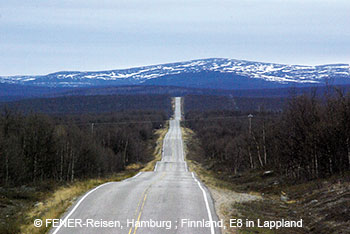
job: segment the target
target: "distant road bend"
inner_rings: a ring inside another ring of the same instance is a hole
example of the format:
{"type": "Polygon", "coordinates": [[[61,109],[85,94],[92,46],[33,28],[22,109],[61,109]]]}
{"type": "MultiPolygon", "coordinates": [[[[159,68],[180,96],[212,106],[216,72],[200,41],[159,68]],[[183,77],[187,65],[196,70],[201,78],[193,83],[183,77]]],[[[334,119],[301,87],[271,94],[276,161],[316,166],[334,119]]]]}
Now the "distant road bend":
{"type": "Polygon", "coordinates": [[[82,197],[66,213],[62,218],[62,222],[51,229],[49,233],[80,233],[84,234],[91,233],[123,233],[127,234],[144,233],[184,233],[193,234],[220,233],[220,228],[213,225],[202,225],[214,221],[218,221],[211,196],[206,188],[197,178],[193,172],[188,172],[187,164],[184,160],[184,154],[182,136],[180,125],[181,115],[181,98],[175,97],[175,116],[170,121],[170,127],[164,139],[162,160],[157,163],[154,172],[142,172],[131,178],[120,182],[112,182],[101,185],[90,191],[82,197]]]}

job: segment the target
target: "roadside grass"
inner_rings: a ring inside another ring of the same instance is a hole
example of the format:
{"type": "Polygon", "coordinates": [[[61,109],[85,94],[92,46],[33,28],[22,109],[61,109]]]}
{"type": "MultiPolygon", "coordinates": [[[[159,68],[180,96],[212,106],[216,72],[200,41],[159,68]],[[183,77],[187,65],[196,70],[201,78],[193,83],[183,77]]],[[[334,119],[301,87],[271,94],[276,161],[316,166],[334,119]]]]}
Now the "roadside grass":
{"type": "Polygon", "coordinates": [[[208,186],[225,189],[232,189],[234,188],[232,184],[226,181],[219,179],[214,171],[205,169],[205,168],[202,164],[198,162],[196,157],[201,150],[199,146],[199,143],[197,139],[193,138],[194,134],[194,132],[190,129],[183,127],[182,128],[182,132],[184,144],[184,149],[189,170],[195,172],[202,182],[206,184],[208,186]]]}
{"type": "Polygon", "coordinates": [[[20,225],[24,222],[24,217],[23,213],[27,211],[29,207],[28,204],[34,204],[38,196],[39,192],[31,189],[27,189],[26,187],[21,187],[19,188],[1,188],[0,193],[0,233],[9,234],[15,233],[19,233],[20,229],[20,225]]]}
{"type": "Polygon", "coordinates": [[[31,187],[24,186],[17,188],[0,188],[0,234],[30,233],[36,233],[40,234],[47,233],[51,227],[44,227],[38,228],[34,227],[33,223],[35,219],[41,219],[44,223],[46,219],[52,219],[61,217],[67,209],[79,199],[79,197],[95,187],[108,182],[117,182],[132,177],[140,171],[153,171],[156,163],[161,157],[164,137],[168,129],[168,122],[164,128],[155,131],[155,138],[149,145],[149,150],[153,151],[153,159],[146,163],[136,163],[127,166],[125,170],[106,177],[81,180],[76,181],[72,183],[66,183],[58,184],[54,182],[47,182],[31,187]]]}
{"type": "MultiPolygon", "coordinates": [[[[269,194],[265,195],[263,200],[241,203],[232,204],[232,215],[236,214],[243,218],[267,220],[298,220],[303,219],[303,228],[282,228],[273,233],[350,233],[350,182],[349,173],[342,176],[336,176],[326,179],[321,179],[294,184],[276,185],[277,189],[271,189],[272,194],[277,190],[283,191],[289,197],[289,201],[285,202],[281,200],[279,196],[269,194]]],[[[255,229],[242,229],[243,233],[250,233],[255,229]]],[[[258,228],[259,233],[263,233],[262,228],[258,228]]]]}
{"type": "Polygon", "coordinates": [[[195,171],[199,177],[209,188],[213,188],[219,190],[230,191],[256,195],[263,199],[239,202],[235,201],[226,203],[223,214],[226,220],[232,218],[236,218],[252,220],[256,223],[258,218],[262,221],[281,220],[298,220],[303,219],[303,228],[282,228],[278,230],[258,227],[242,228],[232,231],[232,233],[340,233],[350,233],[350,173],[343,175],[334,176],[330,178],[299,182],[284,177],[274,172],[266,176],[262,170],[251,171],[234,176],[230,169],[227,165],[205,160],[201,157],[203,153],[198,140],[192,130],[183,127],[184,145],[189,148],[186,157],[190,170],[195,171]],[[281,199],[282,193],[289,198],[285,201],[281,199]]]}
{"type": "Polygon", "coordinates": [[[153,148],[153,154],[154,158],[144,166],[141,170],[142,171],[153,171],[157,162],[161,160],[162,155],[163,141],[166,134],[169,128],[169,121],[167,121],[164,127],[165,128],[159,129],[155,132],[156,138],[157,139],[153,148]]]}
{"type": "Polygon", "coordinates": [[[303,227],[304,228],[281,228],[277,230],[267,228],[257,227],[257,222],[259,218],[261,226],[264,221],[289,220],[297,221],[301,219],[301,218],[295,210],[295,207],[284,203],[277,200],[269,199],[264,199],[260,200],[252,201],[240,203],[235,203],[230,205],[231,211],[229,215],[234,216],[243,220],[250,220],[254,222],[255,226],[249,227],[243,226],[239,231],[239,233],[303,233],[309,233],[309,231],[303,227]]]}
{"type": "Polygon", "coordinates": [[[36,203],[34,207],[28,210],[25,215],[24,222],[20,227],[20,233],[45,233],[51,228],[44,225],[40,228],[34,227],[33,222],[36,219],[41,219],[44,223],[46,219],[58,218],[82,195],[93,188],[104,183],[114,181],[120,181],[133,176],[138,172],[132,169],[128,169],[126,170],[115,174],[109,177],[98,179],[92,179],[79,181],[59,187],[53,192],[45,199],[40,202],[36,203]]]}

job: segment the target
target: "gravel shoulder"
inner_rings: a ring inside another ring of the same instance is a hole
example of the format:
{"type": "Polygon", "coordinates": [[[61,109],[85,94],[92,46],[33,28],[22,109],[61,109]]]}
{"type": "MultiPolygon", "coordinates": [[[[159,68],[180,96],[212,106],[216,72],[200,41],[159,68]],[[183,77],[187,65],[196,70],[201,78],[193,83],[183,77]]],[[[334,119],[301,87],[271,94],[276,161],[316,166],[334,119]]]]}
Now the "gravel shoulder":
{"type": "MultiPolygon", "coordinates": [[[[228,228],[229,224],[229,219],[235,217],[229,217],[232,212],[232,208],[236,203],[240,203],[259,200],[261,199],[261,197],[256,195],[252,195],[247,193],[239,193],[226,189],[222,189],[213,187],[209,187],[210,192],[214,200],[216,211],[219,218],[225,220],[226,225],[228,228]]],[[[228,234],[237,233],[237,230],[233,228],[230,228],[226,229],[222,229],[222,233],[224,234],[228,234]]],[[[236,214],[239,211],[235,211],[236,214]]]]}

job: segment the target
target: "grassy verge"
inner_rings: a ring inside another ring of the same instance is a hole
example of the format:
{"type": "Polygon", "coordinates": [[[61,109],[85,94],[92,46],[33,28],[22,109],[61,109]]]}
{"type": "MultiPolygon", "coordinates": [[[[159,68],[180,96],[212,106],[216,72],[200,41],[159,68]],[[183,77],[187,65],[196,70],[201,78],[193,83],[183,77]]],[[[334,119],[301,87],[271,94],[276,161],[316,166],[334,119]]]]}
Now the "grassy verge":
{"type": "Polygon", "coordinates": [[[207,186],[212,187],[224,189],[232,189],[234,188],[232,184],[224,180],[219,179],[216,175],[216,172],[207,169],[200,163],[196,160],[196,156],[201,153],[201,150],[199,146],[199,142],[192,136],[194,136],[194,132],[190,129],[182,127],[182,132],[184,144],[184,149],[186,153],[186,160],[190,171],[194,171],[198,175],[202,182],[206,184],[207,186]]]}
{"type": "Polygon", "coordinates": [[[78,181],[68,185],[59,187],[53,192],[47,198],[40,202],[37,202],[35,206],[31,209],[26,212],[25,216],[24,224],[20,226],[20,233],[45,233],[50,229],[45,227],[39,228],[34,227],[33,222],[36,219],[47,220],[45,219],[59,218],[80,196],[88,191],[93,188],[101,184],[112,181],[120,181],[125,179],[131,177],[137,173],[137,170],[132,169],[128,169],[122,172],[117,173],[112,176],[106,178],[100,179],[93,179],[78,181]]]}
{"type": "Polygon", "coordinates": [[[279,220],[283,219],[288,220],[298,220],[303,219],[303,228],[283,228],[276,230],[258,227],[243,228],[229,231],[225,231],[225,233],[336,233],[350,233],[350,174],[324,179],[302,182],[292,181],[276,173],[272,173],[266,176],[263,171],[252,171],[234,176],[229,169],[219,163],[202,159],[203,153],[198,140],[190,129],[183,128],[183,133],[185,145],[188,148],[186,157],[191,170],[196,172],[202,181],[211,189],[212,193],[221,193],[219,197],[226,196],[230,199],[225,199],[224,208],[222,214],[225,220],[232,218],[236,218],[252,220],[256,223],[257,219],[264,221],[279,220]],[[248,194],[260,197],[262,199],[238,199],[232,198],[248,194]]]}
{"type": "Polygon", "coordinates": [[[169,126],[169,121],[167,121],[164,127],[165,128],[160,129],[155,132],[156,138],[157,139],[154,147],[153,152],[154,158],[144,166],[141,170],[142,171],[153,171],[155,166],[157,162],[161,160],[162,155],[163,141],[166,134],[168,130],[169,126]]]}
{"type": "Polygon", "coordinates": [[[40,219],[59,218],[65,211],[69,207],[83,194],[89,190],[101,184],[112,181],[121,181],[134,175],[139,171],[131,167],[126,169],[126,170],[104,178],[81,180],[70,183],[60,184],[47,182],[31,187],[23,186],[19,188],[11,188],[1,189],[0,194],[0,210],[1,216],[0,233],[7,233],[11,234],[18,233],[46,233],[49,228],[35,228],[32,222],[36,219],[40,219]]]}
{"type": "Polygon", "coordinates": [[[104,183],[114,181],[120,181],[133,176],[140,171],[153,171],[156,163],[161,157],[164,137],[168,129],[168,123],[164,128],[156,131],[155,136],[156,142],[153,141],[149,146],[153,153],[154,159],[144,164],[134,164],[130,165],[123,171],[104,178],[100,178],[81,180],[70,183],[60,184],[47,182],[33,187],[29,187],[23,186],[19,188],[0,188],[0,233],[8,234],[21,233],[47,233],[49,229],[44,227],[40,228],[35,228],[32,222],[36,219],[44,220],[49,219],[58,218],[82,195],[93,188],[104,183]]]}

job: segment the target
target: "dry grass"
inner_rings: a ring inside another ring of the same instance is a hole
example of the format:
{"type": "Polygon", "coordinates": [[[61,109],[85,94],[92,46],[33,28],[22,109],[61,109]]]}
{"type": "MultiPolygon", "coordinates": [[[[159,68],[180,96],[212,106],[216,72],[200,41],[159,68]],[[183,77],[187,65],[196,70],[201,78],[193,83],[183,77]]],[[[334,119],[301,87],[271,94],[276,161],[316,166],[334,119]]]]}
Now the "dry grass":
{"type": "MultiPolygon", "coordinates": [[[[191,171],[195,172],[202,182],[206,184],[207,186],[216,188],[225,189],[232,189],[232,184],[229,183],[220,179],[216,178],[214,172],[209,170],[204,169],[202,165],[197,162],[198,161],[188,159],[188,157],[186,157],[186,160],[190,171],[191,171]]],[[[190,129],[182,127],[182,132],[184,144],[184,148],[185,154],[186,156],[190,153],[188,151],[189,145],[191,140],[193,140],[194,132],[190,129]]],[[[191,151],[192,149],[195,146],[191,146],[191,151]]]]}
{"type": "Polygon", "coordinates": [[[160,129],[155,132],[156,137],[157,135],[156,145],[154,149],[153,156],[154,154],[154,159],[146,164],[141,171],[153,171],[157,162],[161,160],[162,155],[163,141],[166,134],[168,130],[169,126],[169,122],[167,121],[164,127],[165,128],[160,129]]]}
{"type": "Polygon", "coordinates": [[[28,210],[25,215],[25,223],[20,226],[20,233],[46,233],[49,229],[49,227],[35,228],[32,222],[36,219],[46,220],[47,219],[59,218],[80,196],[88,191],[93,188],[104,183],[112,181],[120,181],[133,176],[138,171],[132,170],[127,170],[122,172],[114,174],[113,176],[101,179],[91,179],[77,182],[64,186],[58,188],[53,192],[47,196],[48,198],[36,204],[33,208],[28,210]]]}

